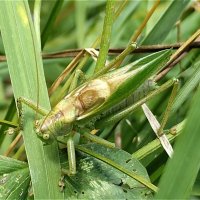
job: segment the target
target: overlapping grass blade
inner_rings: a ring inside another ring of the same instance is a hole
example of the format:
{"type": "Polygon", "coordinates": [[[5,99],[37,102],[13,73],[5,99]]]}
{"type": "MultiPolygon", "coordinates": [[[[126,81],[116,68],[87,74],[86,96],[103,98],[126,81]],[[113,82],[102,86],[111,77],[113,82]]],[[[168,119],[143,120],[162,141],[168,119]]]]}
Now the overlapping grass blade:
{"type": "Polygon", "coordinates": [[[200,123],[196,123],[199,121],[200,111],[199,103],[200,95],[200,89],[199,89],[193,100],[192,106],[190,111],[188,117],[185,127],[182,133],[179,137],[177,142],[175,145],[173,158],[166,164],[165,172],[162,177],[159,186],[159,191],[155,198],[159,199],[188,199],[191,192],[195,180],[200,167],[200,156],[199,152],[200,140],[199,133],[200,127],[200,123]]]}
{"type": "MultiPolygon", "coordinates": [[[[4,119],[8,121],[12,121],[14,114],[15,116],[16,111],[15,102],[13,97],[13,100],[12,100],[7,112],[5,117],[4,119]]],[[[8,127],[6,125],[2,125],[0,129],[0,145],[2,144],[6,135],[5,136],[4,132],[8,127]]]]}
{"type": "Polygon", "coordinates": [[[64,1],[65,0],[60,0],[58,1],[49,1],[46,3],[51,4],[52,4],[52,8],[50,14],[46,23],[42,30],[41,39],[41,44],[42,50],[50,34],[52,28],[54,24],[56,18],[61,8],[64,1]]]}
{"type": "Polygon", "coordinates": [[[196,68],[192,75],[190,79],[188,79],[184,86],[181,89],[178,94],[172,107],[172,112],[171,114],[175,113],[180,107],[183,103],[183,102],[187,100],[188,97],[197,85],[199,84],[200,80],[200,60],[197,64],[196,62],[196,67],[194,68],[196,68]]]}
{"type": "Polygon", "coordinates": [[[144,39],[144,40],[140,43],[144,45],[153,44],[157,44],[163,41],[169,33],[169,29],[170,31],[174,25],[181,15],[181,14],[190,1],[191,0],[179,1],[174,0],[170,5],[167,10],[163,14],[159,20],[155,25],[150,32],[144,39]]]}
{"type": "Polygon", "coordinates": [[[112,29],[114,17],[113,12],[114,14],[115,2],[113,1],[108,0],[106,6],[106,14],[105,16],[103,29],[101,37],[100,50],[99,55],[97,59],[96,68],[95,67],[96,72],[103,68],[105,65],[110,43],[110,38],[112,33],[112,29]]]}
{"type": "MultiPolygon", "coordinates": [[[[39,46],[37,42],[27,1],[2,1],[0,9],[0,24],[3,41],[6,53],[9,70],[13,88],[15,99],[22,97],[36,101],[37,95],[37,69],[39,74],[40,97],[39,101],[41,105],[47,109],[50,109],[47,91],[42,68],[42,63],[39,46]]],[[[23,106],[24,116],[23,115],[24,125],[23,136],[29,165],[33,188],[33,191],[36,199],[42,199],[46,198],[51,199],[62,199],[63,195],[61,194],[57,185],[60,177],[60,163],[58,155],[58,149],[56,144],[49,146],[44,146],[35,134],[33,126],[34,122],[34,112],[26,106],[23,106]]]]}
{"type": "Polygon", "coordinates": [[[75,1],[76,10],[75,15],[76,21],[76,25],[77,41],[77,45],[79,48],[83,48],[84,46],[84,42],[86,35],[85,37],[86,29],[86,14],[87,16],[86,10],[88,2],[86,1],[75,1]]]}

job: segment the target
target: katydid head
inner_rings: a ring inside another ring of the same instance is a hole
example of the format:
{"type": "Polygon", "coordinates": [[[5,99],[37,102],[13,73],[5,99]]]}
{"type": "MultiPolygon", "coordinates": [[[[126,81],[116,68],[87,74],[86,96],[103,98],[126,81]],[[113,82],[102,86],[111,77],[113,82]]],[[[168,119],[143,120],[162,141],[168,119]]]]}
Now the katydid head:
{"type": "Polygon", "coordinates": [[[36,133],[40,140],[41,140],[46,144],[51,144],[55,141],[55,137],[54,136],[48,128],[43,122],[45,120],[37,120],[35,124],[36,132],[36,133]]]}
{"type": "Polygon", "coordinates": [[[44,142],[48,144],[51,144],[59,136],[67,135],[72,129],[74,120],[75,120],[76,114],[76,108],[73,104],[71,99],[65,99],[61,101],[54,107],[54,109],[49,112],[45,117],[39,120],[37,120],[35,126],[38,137],[44,142]]]}

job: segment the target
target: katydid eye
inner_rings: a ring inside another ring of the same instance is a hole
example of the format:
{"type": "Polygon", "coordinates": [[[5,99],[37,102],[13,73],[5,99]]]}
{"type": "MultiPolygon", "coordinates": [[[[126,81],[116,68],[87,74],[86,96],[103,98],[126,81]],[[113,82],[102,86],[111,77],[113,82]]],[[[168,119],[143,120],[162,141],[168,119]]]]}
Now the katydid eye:
{"type": "Polygon", "coordinates": [[[43,134],[43,138],[44,140],[48,140],[49,138],[49,134],[43,134]]]}

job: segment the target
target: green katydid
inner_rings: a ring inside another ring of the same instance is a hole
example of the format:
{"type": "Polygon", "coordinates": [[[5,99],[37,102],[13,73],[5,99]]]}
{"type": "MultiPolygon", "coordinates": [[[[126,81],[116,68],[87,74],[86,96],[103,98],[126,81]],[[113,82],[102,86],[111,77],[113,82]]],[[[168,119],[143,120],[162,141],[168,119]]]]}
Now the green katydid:
{"type": "MultiPolygon", "coordinates": [[[[35,128],[36,126],[36,132],[39,138],[47,144],[52,142],[59,136],[64,135],[68,135],[68,143],[69,169],[69,174],[74,174],[76,173],[74,148],[72,139],[73,131],[75,130],[79,130],[86,124],[91,121],[95,122],[102,114],[110,113],[114,114],[116,108],[118,110],[122,108],[124,104],[123,100],[126,101],[125,107],[127,104],[126,98],[127,98],[148,79],[161,69],[168,60],[171,54],[171,50],[166,50],[136,61],[133,66],[131,65],[115,70],[108,72],[108,73],[86,82],[71,92],[62,100],[49,112],[46,111],[35,104],[29,100],[22,98],[18,98],[18,105],[19,113],[22,113],[22,103],[24,103],[40,113],[44,116],[42,119],[36,121],[35,128]],[[133,70],[134,66],[139,67],[133,70]],[[116,106],[114,110],[113,110],[112,106],[116,106]]],[[[96,137],[95,141],[101,140],[96,137]]]]}

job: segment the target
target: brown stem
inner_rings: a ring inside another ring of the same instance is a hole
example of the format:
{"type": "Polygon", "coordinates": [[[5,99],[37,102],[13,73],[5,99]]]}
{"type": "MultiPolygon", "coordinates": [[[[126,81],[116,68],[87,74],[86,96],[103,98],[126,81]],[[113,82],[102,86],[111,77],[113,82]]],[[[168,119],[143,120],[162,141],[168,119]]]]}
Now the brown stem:
{"type": "Polygon", "coordinates": [[[49,95],[51,95],[56,89],[64,79],[67,75],[67,74],[71,72],[71,71],[76,65],[79,61],[82,56],[83,56],[85,51],[81,50],[83,51],[80,51],[77,55],[65,69],[60,75],[54,82],[51,87],[50,87],[48,91],[49,95]]]}
{"type": "Polygon", "coordinates": [[[132,36],[131,40],[132,44],[134,42],[136,42],[136,41],[142,32],[146,25],[149,20],[155,11],[158,6],[160,2],[160,0],[156,0],[156,1],[153,6],[147,14],[144,20],[140,26],[139,27],[135,34],[132,36]]]}
{"type": "Polygon", "coordinates": [[[173,61],[170,65],[166,66],[167,67],[163,69],[163,72],[162,70],[159,74],[158,73],[154,79],[156,82],[165,76],[171,69],[185,57],[188,53],[189,52],[185,52],[181,54],[177,59],[173,61]]]}
{"type": "MultiPolygon", "coordinates": [[[[159,51],[172,48],[173,50],[180,48],[180,46],[184,43],[174,43],[176,44],[162,45],[147,45],[141,46],[134,50],[135,51],[129,54],[142,53],[150,53],[159,51]]],[[[43,59],[51,59],[60,58],[73,57],[77,56],[80,52],[84,50],[85,49],[71,49],[67,50],[53,53],[43,53],[42,55],[43,59]]],[[[108,55],[113,55],[120,54],[123,50],[124,52],[124,48],[111,48],[108,53],[110,54],[108,55]]],[[[196,48],[200,48],[200,41],[196,41],[192,43],[187,47],[190,49],[196,48]]],[[[6,61],[6,57],[4,55],[0,55],[0,62],[2,62],[6,61]]],[[[98,48],[95,50],[99,50],[98,48]]]]}
{"type": "Polygon", "coordinates": [[[195,42],[194,41],[200,36],[200,29],[198,29],[192,36],[179,47],[177,51],[173,54],[172,55],[170,58],[170,59],[166,64],[163,69],[155,78],[155,80],[158,80],[170,71],[174,65],[176,64],[182,59],[182,58],[181,54],[182,56],[185,53],[183,52],[187,52],[191,44],[195,42]],[[174,64],[174,61],[176,63],[174,64]]]}
{"type": "Polygon", "coordinates": [[[10,145],[6,152],[5,151],[4,156],[8,156],[12,151],[15,147],[22,137],[21,133],[19,133],[10,145]]]}
{"type": "MultiPolygon", "coordinates": [[[[176,49],[180,48],[180,46],[184,43],[174,43],[176,44],[162,45],[149,45],[141,46],[134,50],[135,51],[130,54],[141,53],[150,53],[159,51],[172,48],[172,49],[176,49]]],[[[79,52],[83,50],[84,49],[70,49],[72,50],[68,50],[60,52],[55,53],[43,54],[43,58],[45,59],[62,58],[68,57],[72,57],[76,56],[79,52]]],[[[123,50],[124,52],[124,48],[113,48],[109,49],[109,55],[113,55],[120,54],[123,50]]],[[[200,48],[200,41],[197,41],[190,44],[189,49],[198,48],[200,48]]],[[[98,50],[100,49],[95,49],[98,50]]]]}

